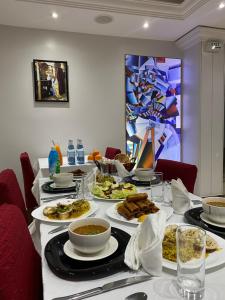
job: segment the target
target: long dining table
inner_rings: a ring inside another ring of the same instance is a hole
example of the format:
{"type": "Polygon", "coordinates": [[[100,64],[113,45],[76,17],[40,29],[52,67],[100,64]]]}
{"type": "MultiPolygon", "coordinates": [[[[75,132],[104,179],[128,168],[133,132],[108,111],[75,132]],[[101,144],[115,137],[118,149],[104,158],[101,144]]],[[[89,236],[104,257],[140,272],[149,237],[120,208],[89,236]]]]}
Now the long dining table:
{"type": "MultiPolygon", "coordinates": [[[[58,277],[52,272],[48,266],[44,253],[45,247],[49,240],[55,236],[67,230],[68,229],[52,234],[48,232],[61,224],[54,224],[38,221],[40,225],[41,253],[42,257],[42,266],[43,286],[44,300],[50,300],[56,297],[60,297],[69,295],[104,285],[106,283],[121,279],[138,275],[147,275],[142,269],[136,272],[131,270],[117,273],[108,276],[106,271],[104,278],[91,280],[73,281],[65,280],[58,277]]],[[[118,289],[99,295],[91,297],[90,299],[97,300],[102,300],[107,298],[108,300],[123,299],[130,294],[138,291],[142,291],[146,293],[150,299],[162,300],[163,299],[180,299],[174,290],[173,282],[176,278],[176,271],[163,268],[162,275],[159,277],[154,277],[150,280],[145,282],[118,289]]],[[[216,300],[225,299],[225,286],[224,282],[225,274],[225,264],[218,267],[206,271],[206,290],[205,299],[216,300]]],[[[109,218],[106,212],[109,207],[116,202],[105,200],[100,200],[88,197],[98,205],[98,209],[94,215],[94,216],[104,218],[108,220],[112,226],[123,230],[131,235],[135,232],[137,226],[135,225],[125,223],[109,218]]],[[[41,185],[50,180],[48,178],[39,178],[39,204],[43,205],[44,203],[42,199],[53,196],[42,192],[41,185]]],[[[171,217],[168,219],[168,223],[185,223],[184,216],[173,213],[171,217]]],[[[191,193],[189,197],[193,200],[201,200],[201,198],[191,193]]],[[[143,188],[138,188],[139,192],[145,192],[150,193],[149,189],[143,188]]],[[[167,189],[167,193],[171,192],[167,189]]],[[[168,206],[168,202],[164,205],[168,206]]]]}

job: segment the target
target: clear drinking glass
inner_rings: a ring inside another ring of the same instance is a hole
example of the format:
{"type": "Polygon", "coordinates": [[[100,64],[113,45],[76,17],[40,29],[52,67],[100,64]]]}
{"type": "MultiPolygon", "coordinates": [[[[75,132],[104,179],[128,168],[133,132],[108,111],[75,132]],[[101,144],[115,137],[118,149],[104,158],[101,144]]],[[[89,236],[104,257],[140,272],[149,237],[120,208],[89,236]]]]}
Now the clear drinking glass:
{"type": "Polygon", "coordinates": [[[202,299],[204,296],[205,274],[206,235],[206,232],[202,229],[196,226],[188,225],[181,225],[177,227],[176,236],[177,258],[177,279],[178,291],[181,296],[187,299],[194,300],[202,299]]]}
{"type": "Polygon", "coordinates": [[[164,200],[164,190],[163,173],[161,172],[153,172],[151,175],[150,181],[151,199],[152,201],[159,202],[163,202],[164,200]]]}

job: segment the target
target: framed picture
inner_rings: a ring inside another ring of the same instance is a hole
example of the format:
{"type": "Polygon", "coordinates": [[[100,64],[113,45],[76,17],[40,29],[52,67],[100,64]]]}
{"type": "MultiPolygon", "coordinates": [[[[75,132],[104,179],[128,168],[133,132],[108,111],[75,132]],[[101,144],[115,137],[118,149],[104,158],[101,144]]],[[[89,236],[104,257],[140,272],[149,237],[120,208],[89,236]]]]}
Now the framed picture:
{"type": "Polygon", "coordinates": [[[137,167],[153,168],[158,158],[181,161],[181,114],[182,110],[181,91],[182,84],[181,69],[181,59],[163,57],[159,57],[132,55],[125,55],[125,70],[126,114],[126,150],[128,155],[136,158],[137,167]]]}
{"type": "Polygon", "coordinates": [[[69,102],[68,83],[68,79],[67,62],[65,61],[35,60],[37,59],[33,60],[34,84],[34,89],[35,101],[42,102],[69,102]]]}

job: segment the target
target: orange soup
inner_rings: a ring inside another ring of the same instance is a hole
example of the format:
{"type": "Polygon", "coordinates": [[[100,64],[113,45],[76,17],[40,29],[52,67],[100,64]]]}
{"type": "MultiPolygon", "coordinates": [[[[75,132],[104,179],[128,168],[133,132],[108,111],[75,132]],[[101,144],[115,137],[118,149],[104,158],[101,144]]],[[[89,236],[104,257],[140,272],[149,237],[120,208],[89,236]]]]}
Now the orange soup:
{"type": "Polygon", "coordinates": [[[99,225],[84,225],[86,226],[82,226],[77,228],[73,230],[73,232],[81,235],[94,235],[99,234],[106,231],[107,229],[106,227],[99,225]]]}
{"type": "Polygon", "coordinates": [[[225,207],[225,200],[224,202],[220,201],[208,201],[207,204],[213,206],[221,207],[225,207]]]}

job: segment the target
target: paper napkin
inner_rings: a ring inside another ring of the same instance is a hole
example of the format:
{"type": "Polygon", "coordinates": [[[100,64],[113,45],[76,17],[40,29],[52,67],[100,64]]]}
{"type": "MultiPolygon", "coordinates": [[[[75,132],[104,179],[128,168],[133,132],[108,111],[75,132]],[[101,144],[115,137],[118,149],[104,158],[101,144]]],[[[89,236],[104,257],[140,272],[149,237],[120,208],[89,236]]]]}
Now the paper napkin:
{"type": "Polygon", "coordinates": [[[189,196],[189,194],[181,179],[177,178],[179,179],[175,180],[173,179],[171,182],[172,201],[172,206],[174,210],[175,213],[182,214],[189,209],[190,209],[191,205],[191,200],[189,196]]]}
{"type": "Polygon", "coordinates": [[[119,177],[123,178],[131,175],[130,172],[127,171],[123,165],[119,160],[115,160],[115,165],[117,169],[118,175],[119,177]]]}
{"type": "Polygon", "coordinates": [[[130,268],[134,270],[138,270],[142,266],[145,271],[149,274],[156,276],[160,276],[162,271],[162,242],[164,234],[165,227],[167,215],[164,211],[160,210],[158,213],[149,215],[142,224],[139,225],[135,233],[131,237],[126,249],[125,254],[125,258],[124,263],[130,268]]]}

